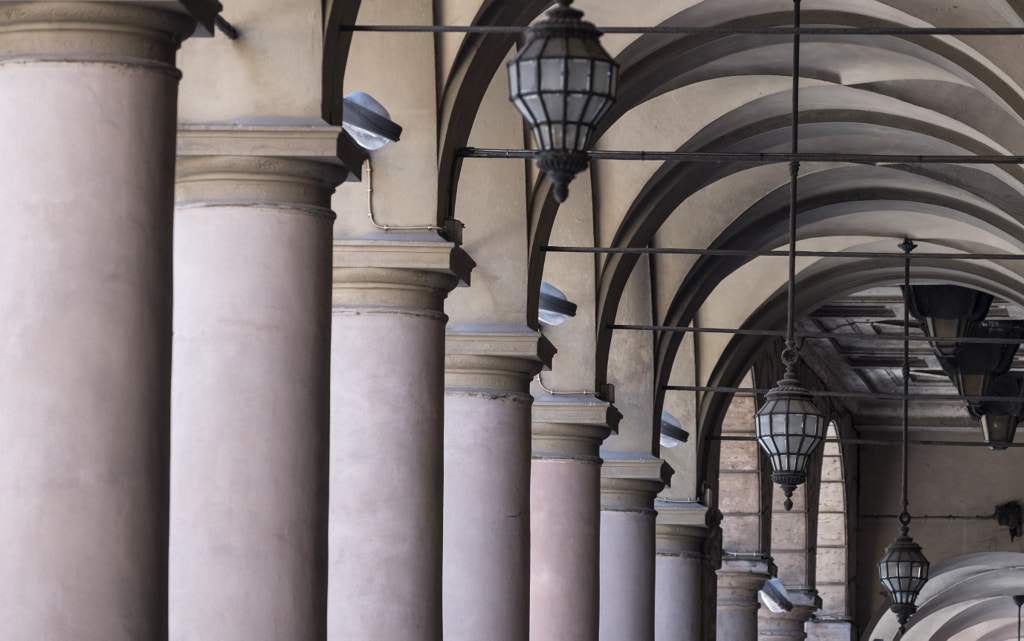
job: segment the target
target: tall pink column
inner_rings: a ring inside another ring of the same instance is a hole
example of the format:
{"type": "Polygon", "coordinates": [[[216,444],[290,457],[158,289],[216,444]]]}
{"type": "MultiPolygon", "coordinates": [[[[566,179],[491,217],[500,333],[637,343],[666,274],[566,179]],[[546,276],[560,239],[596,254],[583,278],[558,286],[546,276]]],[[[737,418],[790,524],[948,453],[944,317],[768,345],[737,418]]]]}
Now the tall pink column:
{"type": "Polygon", "coordinates": [[[706,524],[707,508],[696,502],[657,502],[656,537],[655,641],[671,641],[700,640],[703,629],[702,614],[710,597],[704,594],[705,567],[708,562],[704,550],[708,529],[706,524]]]}
{"type": "Polygon", "coordinates": [[[600,603],[599,634],[601,641],[653,641],[655,606],[655,521],[656,513],[653,506],[655,497],[668,484],[673,469],[660,458],[616,455],[605,455],[601,470],[600,603]]]}
{"type": "Polygon", "coordinates": [[[531,379],[552,357],[555,349],[539,332],[494,330],[449,332],[446,339],[445,378],[443,608],[445,641],[528,641],[529,633],[531,407],[534,400],[528,391],[531,379]]]}
{"type": "Polygon", "coordinates": [[[777,571],[770,559],[756,558],[746,558],[733,556],[724,558],[722,568],[718,570],[717,611],[717,638],[722,641],[750,641],[758,638],[758,610],[760,606],[757,594],[767,580],[773,577],[777,571]]]}
{"type": "Polygon", "coordinates": [[[239,641],[271,637],[293,641],[319,641],[326,637],[327,464],[329,419],[329,374],[333,213],[329,196],[347,172],[336,156],[341,129],[327,126],[185,126],[180,133],[175,222],[175,299],[172,392],[169,629],[171,640],[213,639],[239,641]]]}
{"type": "Polygon", "coordinates": [[[4,639],[69,639],[119,641],[162,638],[166,624],[167,521],[173,175],[178,71],[174,67],[177,45],[196,25],[178,2],[0,2],[0,165],[0,317],[3,321],[0,357],[0,617],[4,639]]]}
{"type": "Polygon", "coordinates": [[[442,310],[446,294],[461,280],[468,282],[472,261],[456,246],[435,236],[423,240],[337,241],[335,246],[331,370],[331,427],[328,638],[349,641],[441,641],[444,364],[445,316],[442,310]]]}
{"type": "Polygon", "coordinates": [[[599,628],[600,490],[600,460],[598,453],[600,444],[618,424],[621,415],[608,403],[585,397],[543,397],[535,401],[532,414],[533,419],[531,486],[530,641],[597,641],[599,628]]]}

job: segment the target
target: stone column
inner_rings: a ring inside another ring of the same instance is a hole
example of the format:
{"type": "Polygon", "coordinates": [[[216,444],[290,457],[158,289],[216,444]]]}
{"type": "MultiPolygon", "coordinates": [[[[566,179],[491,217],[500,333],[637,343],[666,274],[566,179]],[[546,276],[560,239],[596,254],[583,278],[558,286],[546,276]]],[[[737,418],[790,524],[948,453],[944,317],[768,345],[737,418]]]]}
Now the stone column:
{"type": "Polygon", "coordinates": [[[443,589],[444,632],[445,641],[527,641],[529,633],[530,456],[531,410],[530,380],[554,355],[554,348],[540,332],[525,331],[449,332],[446,338],[445,375],[445,445],[443,589]]]}
{"type": "Polygon", "coordinates": [[[805,589],[787,589],[793,606],[792,610],[788,612],[775,613],[763,608],[759,614],[759,641],[787,640],[798,641],[803,641],[808,638],[804,627],[810,620],[814,612],[820,609],[822,602],[816,591],[805,589]]]}
{"type": "Polygon", "coordinates": [[[5,639],[71,639],[115,641],[161,638],[166,626],[168,443],[170,405],[172,224],[175,131],[178,72],[174,65],[177,46],[196,26],[179,2],[158,2],[0,2],[0,314],[4,322],[0,363],[0,617],[5,639]]]}
{"type": "Polygon", "coordinates": [[[699,503],[659,502],[654,505],[657,511],[656,523],[655,614],[655,641],[683,641],[700,639],[702,634],[703,588],[705,558],[703,548],[708,532],[706,521],[707,508],[699,503]]]}
{"type": "Polygon", "coordinates": [[[276,638],[300,641],[326,638],[326,556],[332,224],[330,194],[347,173],[337,156],[340,128],[325,126],[250,126],[185,125],[179,134],[175,226],[174,339],[172,389],[169,638],[175,641],[211,638],[240,641],[264,637],[270,629],[276,638]]]}
{"type": "Polygon", "coordinates": [[[598,453],[600,444],[616,427],[621,416],[611,404],[587,397],[542,397],[535,401],[533,408],[531,487],[530,641],[597,641],[599,626],[600,459],[598,453]]]}
{"type": "Polygon", "coordinates": [[[654,457],[629,457],[605,454],[601,468],[600,605],[599,631],[601,641],[653,641],[655,604],[655,497],[669,482],[673,469],[661,459],[654,457]]]}
{"type": "Polygon", "coordinates": [[[442,515],[445,315],[442,310],[446,295],[460,280],[468,282],[472,261],[460,248],[433,235],[422,240],[335,241],[331,382],[331,419],[328,638],[349,641],[401,640],[406,641],[441,641],[442,515]]]}
{"type": "Polygon", "coordinates": [[[757,612],[759,605],[757,594],[767,580],[773,577],[777,571],[771,559],[735,557],[726,556],[723,560],[722,568],[718,570],[717,615],[717,638],[723,641],[749,641],[758,638],[758,619],[757,612]]]}

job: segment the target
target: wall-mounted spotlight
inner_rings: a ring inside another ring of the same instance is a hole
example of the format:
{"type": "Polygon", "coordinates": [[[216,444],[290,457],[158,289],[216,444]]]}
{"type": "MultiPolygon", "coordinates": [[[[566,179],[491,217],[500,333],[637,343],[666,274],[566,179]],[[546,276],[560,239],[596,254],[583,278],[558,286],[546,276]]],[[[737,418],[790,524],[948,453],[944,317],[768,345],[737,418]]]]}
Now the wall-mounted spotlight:
{"type": "Polygon", "coordinates": [[[363,148],[371,151],[379,149],[388,143],[398,141],[402,131],[402,127],[391,120],[388,111],[376,100],[364,92],[355,92],[343,98],[343,128],[363,148]]]}
{"type": "Polygon", "coordinates": [[[688,441],[689,433],[683,429],[677,419],[667,411],[663,410],[661,415],[660,438],[660,446],[668,448],[673,448],[680,444],[688,441]]]}
{"type": "Polygon", "coordinates": [[[557,326],[570,317],[574,317],[577,310],[577,305],[567,300],[565,294],[546,281],[542,281],[538,305],[538,319],[540,323],[550,326],[557,326]]]}

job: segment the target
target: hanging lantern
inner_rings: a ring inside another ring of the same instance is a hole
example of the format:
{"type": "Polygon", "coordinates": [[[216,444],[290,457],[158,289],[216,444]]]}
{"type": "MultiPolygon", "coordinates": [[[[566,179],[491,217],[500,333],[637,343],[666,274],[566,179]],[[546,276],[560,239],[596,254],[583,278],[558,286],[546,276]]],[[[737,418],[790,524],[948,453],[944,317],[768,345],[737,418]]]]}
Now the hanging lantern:
{"type": "Polygon", "coordinates": [[[930,564],[923,554],[922,549],[909,535],[910,514],[905,511],[900,516],[901,534],[887,549],[878,564],[880,580],[889,593],[892,601],[890,608],[899,621],[901,635],[905,630],[905,625],[909,618],[917,611],[916,601],[928,577],[930,564]]]}
{"type": "Polygon", "coordinates": [[[527,29],[525,44],[508,64],[510,99],[529,124],[538,148],[536,162],[539,169],[547,174],[554,186],[553,193],[557,202],[563,202],[567,196],[569,183],[575,175],[587,168],[587,148],[596,124],[614,103],[617,87],[618,65],[599,44],[600,32],[593,24],[581,20],[583,12],[568,7],[572,0],[559,0],[558,6],[547,12],[547,19],[527,29]]]}
{"type": "Polygon", "coordinates": [[[1005,401],[986,402],[982,404],[981,422],[984,440],[992,450],[1005,450],[1013,443],[1015,434],[1020,418],[1024,412],[1024,375],[1018,372],[1009,372],[993,380],[986,395],[1006,397],[1005,401]]]}
{"type": "Polygon", "coordinates": [[[755,415],[757,440],[769,456],[773,471],[771,477],[773,482],[780,485],[786,498],[784,504],[786,511],[791,510],[793,504],[791,497],[796,487],[806,481],[808,463],[813,452],[824,440],[826,425],[825,417],[812,402],[810,393],[801,385],[795,374],[796,351],[788,347],[783,353],[782,358],[787,367],[784,378],[766,394],[766,401],[755,415]]]}
{"type": "Polygon", "coordinates": [[[945,357],[955,356],[963,344],[952,339],[966,337],[972,324],[984,319],[993,299],[992,295],[968,288],[950,285],[916,285],[909,288],[908,300],[910,307],[910,312],[921,325],[926,336],[940,340],[930,343],[938,356],[945,357]]]}
{"type": "MultiPolygon", "coordinates": [[[[956,356],[948,360],[944,367],[951,370],[953,382],[974,417],[979,419],[984,413],[978,401],[970,401],[968,397],[987,396],[992,380],[1008,371],[1019,347],[1017,343],[1004,344],[994,343],[964,343],[956,356]]],[[[1024,321],[984,321],[973,325],[968,334],[970,338],[1010,339],[1017,340],[1024,336],[1024,321]]]]}

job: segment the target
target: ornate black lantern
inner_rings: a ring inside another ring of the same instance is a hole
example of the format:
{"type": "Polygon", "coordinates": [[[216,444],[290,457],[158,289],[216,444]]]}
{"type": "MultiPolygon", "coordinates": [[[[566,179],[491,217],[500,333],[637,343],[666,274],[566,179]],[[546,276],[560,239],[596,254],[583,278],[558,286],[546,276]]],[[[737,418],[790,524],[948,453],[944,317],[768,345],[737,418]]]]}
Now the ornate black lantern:
{"type": "Polygon", "coordinates": [[[986,395],[1004,397],[1006,401],[986,401],[981,406],[981,423],[985,442],[994,450],[1005,450],[1013,441],[1019,421],[1024,412],[1024,376],[1018,372],[1008,372],[993,380],[986,395]]]}
{"type": "Polygon", "coordinates": [[[901,526],[901,534],[887,549],[878,564],[880,580],[890,594],[892,601],[890,608],[896,615],[900,625],[900,633],[904,633],[906,621],[917,611],[916,600],[928,577],[930,564],[923,554],[922,549],[908,534],[911,517],[905,508],[899,518],[901,526]]]}
{"type": "Polygon", "coordinates": [[[510,98],[530,126],[539,151],[536,156],[537,167],[548,175],[554,184],[553,195],[558,202],[563,202],[567,196],[569,183],[575,175],[587,167],[587,148],[596,124],[614,103],[617,89],[618,65],[599,44],[600,32],[593,24],[581,20],[583,13],[569,7],[571,0],[559,0],[558,6],[547,12],[547,19],[527,29],[525,44],[508,64],[510,98]]]}
{"type": "Polygon", "coordinates": [[[930,565],[921,548],[909,535],[909,526],[911,519],[908,508],[909,384],[910,377],[909,356],[909,320],[911,308],[910,265],[910,254],[917,245],[907,238],[898,246],[905,252],[904,267],[904,313],[902,387],[903,394],[902,405],[902,510],[898,518],[902,531],[893,543],[887,547],[885,553],[878,563],[880,581],[890,594],[891,600],[890,609],[898,617],[900,635],[904,634],[906,621],[917,611],[916,600],[928,577],[930,565]]]}
{"type": "Polygon", "coordinates": [[[757,441],[769,456],[773,471],[771,477],[773,482],[780,485],[785,497],[784,507],[788,511],[794,506],[791,497],[796,487],[806,481],[808,464],[811,456],[824,439],[826,427],[825,417],[812,402],[810,393],[804,388],[796,377],[795,366],[797,355],[794,349],[785,349],[781,357],[786,366],[784,378],[766,394],[766,401],[755,415],[757,441]]]}
{"type": "MultiPolygon", "coordinates": [[[[986,396],[993,380],[1008,371],[1019,347],[1019,343],[963,343],[956,356],[946,360],[944,368],[950,371],[952,379],[969,410],[977,418],[984,414],[979,402],[969,400],[969,397],[986,396]]],[[[1024,334],[1024,321],[985,321],[973,324],[967,336],[973,338],[1019,340],[1024,334]]]]}
{"type": "Polygon", "coordinates": [[[926,336],[939,339],[931,343],[936,354],[942,357],[951,357],[956,355],[962,344],[952,339],[965,337],[973,323],[983,320],[987,314],[993,299],[993,295],[968,288],[951,285],[916,285],[909,288],[909,300],[910,312],[921,325],[926,336]]]}

